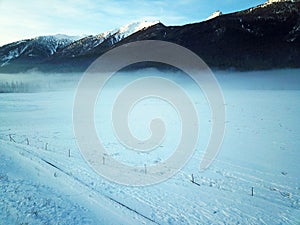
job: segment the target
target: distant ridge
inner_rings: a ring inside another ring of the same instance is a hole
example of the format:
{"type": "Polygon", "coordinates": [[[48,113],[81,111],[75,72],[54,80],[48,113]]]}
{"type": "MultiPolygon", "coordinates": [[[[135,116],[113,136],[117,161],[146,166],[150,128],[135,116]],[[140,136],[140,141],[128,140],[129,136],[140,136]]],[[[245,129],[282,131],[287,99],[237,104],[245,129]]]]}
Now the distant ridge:
{"type": "Polygon", "coordinates": [[[201,57],[210,67],[217,69],[256,70],[282,68],[300,68],[300,0],[294,1],[271,0],[252,8],[234,13],[226,14],[219,12],[214,13],[208,20],[197,23],[180,26],[166,26],[158,21],[152,22],[141,22],[129,24],[117,29],[92,36],[87,36],[78,40],[72,40],[68,38],[61,38],[53,37],[32,39],[16,42],[0,47],[0,73],[7,73],[22,72],[33,69],[48,72],[58,71],[63,72],[83,71],[98,57],[109,50],[123,44],[140,40],[161,40],[175,43],[183,46],[191,50],[201,57]]]}

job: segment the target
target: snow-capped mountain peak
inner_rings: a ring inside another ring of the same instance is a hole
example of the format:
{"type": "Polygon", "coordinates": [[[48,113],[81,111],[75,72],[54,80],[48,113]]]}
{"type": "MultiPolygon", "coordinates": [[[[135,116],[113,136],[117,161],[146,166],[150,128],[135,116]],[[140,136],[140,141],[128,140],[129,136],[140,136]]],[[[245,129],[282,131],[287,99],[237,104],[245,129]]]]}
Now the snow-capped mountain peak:
{"type": "Polygon", "coordinates": [[[140,22],[135,22],[124,25],[122,27],[107,31],[102,33],[96,36],[106,38],[109,36],[116,34],[119,34],[124,38],[136,32],[144,29],[150,27],[159,23],[159,21],[144,21],[140,22]]]}
{"type": "Polygon", "coordinates": [[[300,2],[300,0],[269,0],[262,5],[264,7],[271,4],[281,2],[300,2]]]}
{"type": "Polygon", "coordinates": [[[138,31],[152,26],[160,22],[158,21],[152,21],[154,22],[147,21],[143,21],[141,22],[136,22],[125,25],[120,28],[119,29],[120,33],[123,33],[125,35],[134,33],[138,31]]]}
{"type": "Polygon", "coordinates": [[[57,34],[52,36],[58,39],[67,39],[71,40],[76,41],[80,39],[85,37],[86,36],[88,35],[73,36],[71,36],[63,34],[57,34]]]}
{"type": "Polygon", "coordinates": [[[150,27],[159,23],[159,21],[143,21],[141,22],[135,22],[125,25],[121,27],[107,32],[108,36],[110,34],[116,35],[115,36],[116,41],[120,41],[120,40],[125,38],[131,35],[132,34],[144,29],[150,27]]]}
{"type": "Polygon", "coordinates": [[[0,61],[1,62],[0,66],[3,66],[7,64],[12,60],[23,56],[33,58],[41,58],[48,57],[54,54],[59,50],[67,46],[76,40],[81,38],[77,36],[70,36],[59,34],[56,35],[40,36],[34,38],[8,44],[2,47],[0,51],[1,56],[0,61]]]}
{"type": "Polygon", "coordinates": [[[101,44],[106,41],[111,45],[112,45],[137,32],[146,28],[150,27],[159,23],[159,21],[143,21],[141,22],[136,22],[125,25],[119,28],[107,31],[99,34],[86,37],[74,42],[69,46],[64,49],[63,50],[60,54],[64,56],[75,57],[75,56],[84,54],[89,51],[91,51],[101,44]]]}
{"type": "Polygon", "coordinates": [[[210,20],[217,17],[222,15],[223,13],[221,11],[217,10],[217,11],[213,13],[206,19],[205,20],[205,21],[210,20]]]}

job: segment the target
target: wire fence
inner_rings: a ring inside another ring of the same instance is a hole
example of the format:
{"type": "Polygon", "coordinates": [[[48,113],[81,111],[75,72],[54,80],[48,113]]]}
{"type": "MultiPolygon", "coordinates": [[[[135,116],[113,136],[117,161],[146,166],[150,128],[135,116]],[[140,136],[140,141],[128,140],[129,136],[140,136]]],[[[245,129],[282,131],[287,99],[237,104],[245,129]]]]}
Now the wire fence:
{"type": "MultiPolygon", "coordinates": [[[[238,174],[240,177],[232,175],[235,173],[229,174],[216,168],[212,171],[220,176],[218,179],[214,178],[210,178],[197,171],[197,170],[193,173],[186,172],[184,169],[179,171],[177,176],[172,177],[171,179],[181,182],[187,181],[192,184],[200,188],[202,187],[207,188],[207,187],[216,188],[222,191],[239,192],[244,192],[244,194],[254,197],[265,198],[263,199],[275,200],[270,197],[263,196],[262,193],[267,190],[274,193],[278,193],[280,197],[288,199],[292,208],[300,209],[300,194],[287,185],[278,183],[271,182],[258,178],[256,173],[259,172],[254,169],[245,174],[238,174]],[[241,186],[235,184],[236,190],[232,190],[232,182],[241,183],[241,186]],[[246,186],[248,186],[248,191],[243,189],[246,186]]],[[[52,154],[59,154],[60,157],[75,158],[81,157],[79,150],[75,147],[63,147],[57,144],[56,145],[46,139],[35,137],[30,138],[25,135],[18,135],[12,132],[7,134],[0,133],[0,139],[19,145],[26,146],[37,151],[46,151],[52,154]]],[[[230,163],[219,161],[223,165],[229,166],[236,169],[247,171],[248,168],[235,165],[230,163]]],[[[103,155],[102,162],[109,169],[108,159],[103,155]]],[[[147,174],[147,164],[144,164],[140,172],[147,174]]],[[[282,176],[287,175],[282,173],[282,176]]],[[[173,167],[168,169],[174,169],[173,167]]]]}

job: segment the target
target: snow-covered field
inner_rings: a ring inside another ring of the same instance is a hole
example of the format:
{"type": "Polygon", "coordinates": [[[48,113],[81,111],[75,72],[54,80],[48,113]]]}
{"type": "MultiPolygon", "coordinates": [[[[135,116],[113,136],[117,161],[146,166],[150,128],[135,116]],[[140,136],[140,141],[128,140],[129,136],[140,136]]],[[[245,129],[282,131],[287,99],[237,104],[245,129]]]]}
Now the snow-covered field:
{"type": "MultiPolygon", "coordinates": [[[[300,224],[300,179],[299,175],[300,145],[300,70],[282,70],[280,71],[248,72],[243,73],[231,72],[217,72],[216,76],[224,93],[227,117],[225,138],[218,157],[206,171],[199,171],[199,165],[209,138],[211,121],[210,110],[203,95],[187,77],[180,77],[177,73],[167,76],[182,86],[194,101],[200,120],[200,136],[196,151],[185,167],[169,180],[159,184],[142,187],[123,186],[106,180],[93,171],[83,159],[77,146],[73,131],[72,114],[76,83],[80,76],[64,77],[57,88],[56,84],[59,79],[56,75],[53,84],[50,79],[39,90],[43,88],[47,90],[33,93],[0,93],[0,224],[300,224]],[[191,182],[192,173],[196,183],[191,182]]],[[[114,79],[100,97],[96,110],[96,123],[98,134],[111,155],[117,159],[130,164],[153,164],[167,158],[180,136],[177,131],[180,122],[170,106],[161,100],[149,99],[142,102],[132,111],[131,120],[133,133],[142,138],[147,137],[148,132],[143,123],[134,123],[136,118],[141,122],[143,116],[147,122],[153,116],[158,115],[163,117],[167,124],[167,134],[164,142],[156,152],[146,153],[128,154],[114,136],[109,117],[114,98],[121,86],[136,78],[138,74],[128,75],[114,79]]],[[[9,75],[0,75],[0,82],[10,79],[9,75]]],[[[22,75],[14,75],[11,79],[23,79],[22,75]]]]}

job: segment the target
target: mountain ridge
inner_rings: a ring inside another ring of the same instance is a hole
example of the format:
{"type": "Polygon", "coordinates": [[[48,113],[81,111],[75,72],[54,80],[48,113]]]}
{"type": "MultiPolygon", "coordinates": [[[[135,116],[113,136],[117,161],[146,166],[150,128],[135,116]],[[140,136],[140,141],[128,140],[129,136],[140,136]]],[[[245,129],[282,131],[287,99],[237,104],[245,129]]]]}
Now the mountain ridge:
{"type": "MultiPolygon", "coordinates": [[[[24,71],[35,68],[42,71],[60,71],[65,72],[80,71],[84,71],[92,61],[107,51],[120,45],[135,41],[144,40],[159,40],[172,42],[183,46],[191,50],[201,57],[211,68],[222,69],[253,70],[280,68],[300,68],[300,1],[286,1],[275,0],[241,11],[233,13],[219,15],[208,20],[181,26],[166,26],[159,22],[148,23],[147,25],[134,29],[122,36],[121,28],[117,29],[97,35],[85,37],[79,40],[72,42],[40,60],[35,62],[30,58],[26,57],[20,60],[15,60],[10,64],[6,64],[0,67],[0,72],[5,72],[24,71]]],[[[0,49],[0,60],[3,59],[3,46],[0,49]]],[[[122,27],[126,30],[126,25],[122,27]]],[[[138,27],[138,23],[134,26],[138,27]]]]}

